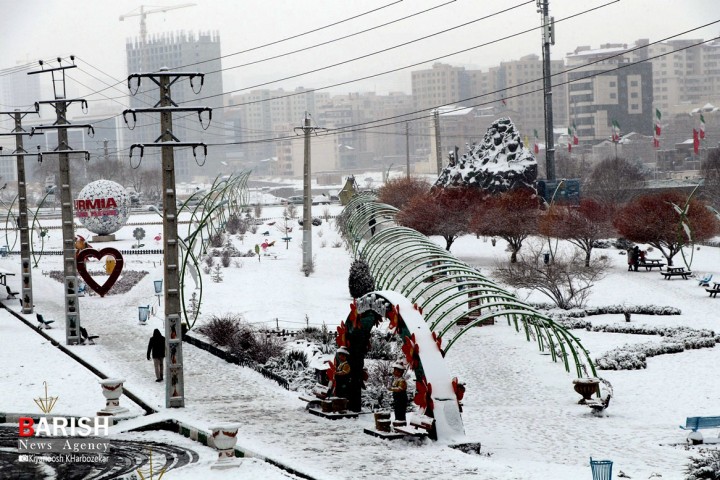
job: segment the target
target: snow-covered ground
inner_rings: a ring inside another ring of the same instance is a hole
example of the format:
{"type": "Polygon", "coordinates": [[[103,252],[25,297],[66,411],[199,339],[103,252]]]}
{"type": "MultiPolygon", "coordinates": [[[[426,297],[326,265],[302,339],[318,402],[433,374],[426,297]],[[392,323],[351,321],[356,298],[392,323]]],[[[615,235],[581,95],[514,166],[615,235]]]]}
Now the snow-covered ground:
{"type": "MultiPolygon", "coordinates": [[[[127,255],[124,269],[150,272],[128,294],[81,298],[81,322],[91,334],[101,335],[96,345],[67,347],[108,376],[126,378],[126,387],[160,412],[202,429],[220,422],[240,422],[238,445],[248,452],[277,461],[318,479],[395,478],[570,480],[590,478],[589,457],[613,460],[615,476],[621,470],[633,478],[646,478],[657,472],[665,480],[682,479],[687,458],[693,453],[682,446],[687,433],[677,428],[688,416],[717,415],[720,382],[715,382],[720,355],[718,347],[649,358],[647,370],[599,372],[614,385],[615,396],[604,416],[594,416],[587,407],[578,405],[571,376],[505,323],[471,330],[449,351],[446,359],[449,372],[466,383],[463,418],[468,440],[482,443],[482,455],[465,454],[440,443],[389,442],[365,435],[362,428],[373,424],[370,414],[354,420],[331,421],[309,415],[295,392],[287,391],[250,369],[230,365],[190,345],[184,344],[186,409],[164,409],[164,385],[154,382],[152,362],[145,360],[146,345],[154,327],[162,329],[162,307],[146,326],[137,325],[138,305],[157,305],[152,281],[163,277],[159,256],[127,255]]],[[[280,239],[284,235],[273,225],[260,225],[257,234],[233,240],[242,252],[267,239],[277,241],[270,256],[242,258],[239,265],[223,269],[224,281],[216,284],[205,274],[201,321],[213,314],[240,313],[254,325],[295,329],[324,323],[333,328],[347,316],[351,299],[346,285],[351,258],[346,249],[332,247],[340,239],[332,223],[313,228],[314,273],[306,278],[301,270],[300,227],[295,226],[288,249],[280,239]]],[[[50,395],[60,396],[53,413],[91,416],[105,404],[96,377],[6,312],[0,312],[0,413],[38,413],[32,398],[44,395],[43,381],[47,382],[50,395]]],[[[680,316],[632,316],[633,323],[714,329],[720,300],[711,298],[694,280],[665,280],[656,272],[627,272],[626,258],[613,249],[595,251],[611,258],[612,272],[595,286],[589,304],[596,306],[616,304],[673,306],[683,310],[680,316]]],[[[62,256],[45,256],[33,273],[36,311],[57,321],[48,333],[64,345],[64,303],[61,285],[41,272],[60,269],[62,256]]],[[[182,442],[202,455],[199,463],[172,471],[168,478],[284,478],[287,473],[256,458],[246,458],[237,471],[209,472],[213,451],[183,438],[182,442]]],[[[468,235],[455,242],[451,252],[491,276],[495,263],[510,258],[501,240],[495,245],[468,235]]],[[[661,340],[653,337],[572,330],[595,357],[623,344],[661,340]]],[[[709,272],[720,275],[719,249],[704,247],[695,252],[693,270],[698,274],[709,272]]],[[[122,438],[179,441],[168,433],[122,433],[122,438]]],[[[123,227],[112,246],[130,248],[134,226],[123,227]]],[[[19,257],[0,258],[1,268],[19,274],[19,257]]],[[[588,317],[594,323],[625,322],[621,314],[588,317]]],[[[146,225],[146,247],[154,248],[152,237],[163,229],[158,225],[146,225]]],[[[50,230],[49,248],[60,249],[60,230],[50,230]]],[[[157,214],[132,215],[131,222],[157,222],[157,214]]],[[[280,217],[281,207],[265,207],[261,217],[280,217]]],[[[140,415],[141,409],[123,396],[121,404],[140,415]]],[[[8,277],[12,289],[19,290],[19,277],[8,277]]],[[[319,217],[326,207],[316,206],[312,212],[319,217]]],[[[3,302],[18,312],[18,301],[3,302]]],[[[533,292],[528,300],[547,301],[533,292]]],[[[339,213],[340,206],[330,206],[331,214],[339,213]]]]}

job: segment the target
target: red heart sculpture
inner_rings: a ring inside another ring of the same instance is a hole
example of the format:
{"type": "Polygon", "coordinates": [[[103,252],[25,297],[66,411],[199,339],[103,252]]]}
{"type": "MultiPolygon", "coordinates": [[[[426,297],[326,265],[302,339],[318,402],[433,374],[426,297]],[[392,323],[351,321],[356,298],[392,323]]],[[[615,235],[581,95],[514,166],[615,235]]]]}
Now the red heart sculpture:
{"type": "Polygon", "coordinates": [[[123,259],[122,255],[117,249],[108,247],[98,251],[92,248],[87,248],[80,251],[77,256],[77,270],[81,277],[91,289],[97,293],[102,297],[113,287],[119,276],[123,267],[123,259]],[[97,258],[98,260],[108,255],[115,258],[115,266],[107,281],[101,286],[97,283],[87,271],[85,261],[89,258],[97,258]]]}

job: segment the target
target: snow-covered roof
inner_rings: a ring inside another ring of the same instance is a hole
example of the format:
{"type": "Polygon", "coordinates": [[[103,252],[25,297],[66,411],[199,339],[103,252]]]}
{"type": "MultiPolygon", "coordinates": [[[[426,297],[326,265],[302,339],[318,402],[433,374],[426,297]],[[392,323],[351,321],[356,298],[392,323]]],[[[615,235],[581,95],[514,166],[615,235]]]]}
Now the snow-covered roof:
{"type": "Polygon", "coordinates": [[[452,105],[454,106],[447,106],[439,108],[439,114],[443,116],[457,116],[468,115],[473,111],[474,107],[463,107],[452,105]]]}

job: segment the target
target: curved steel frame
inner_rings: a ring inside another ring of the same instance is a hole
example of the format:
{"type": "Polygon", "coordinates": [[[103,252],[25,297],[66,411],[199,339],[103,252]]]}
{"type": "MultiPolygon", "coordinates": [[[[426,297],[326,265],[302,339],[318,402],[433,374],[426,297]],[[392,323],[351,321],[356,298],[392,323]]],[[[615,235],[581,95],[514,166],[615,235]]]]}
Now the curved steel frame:
{"type": "Polygon", "coordinates": [[[347,221],[347,230],[352,238],[353,253],[367,262],[374,277],[378,289],[400,289],[399,293],[417,303],[427,312],[425,316],[432,330],[439,328],[438,337],[451,336],[444,349],[446,353],[464,333],[485,320],[502,316],[520,332],[521,324],[528,341],[535,337],[540,350],[550,349],[553,361],[562,361],[566,369],[570,372],[570,357],[572,357],[577,375],[582,378],[585,365],[591,375],[596,375],[596,369],[587,351],[575,336],[548,317],[540,313],[456,258],[415,230],[396,225],[386,228],[364,241],[365,236],[370,229],[368,222],[372,217],[385,223],[393,223],[397,209],[388,205],[376,203],[374,195],[366,193],[355,197],[347,204],[346,211],[351,211],[347,221]],[[468,324],[452,335],[450,330],[470,314],[475,312],[481,313],[479,317],[473,317],[468,324]],[[412,293],[428,279],[439,274],[443,276],[425,285],[417,294],[412,293]],[[471,301],[477,301],[479,305],[468,307],[471,301]],[[403,286],[407,276],[413,277],[403,286]],[[427,262],[438,262],[427,267],[427,262]],[[459,289],[454,293],[449,293],[453,289],[459,289]]]}

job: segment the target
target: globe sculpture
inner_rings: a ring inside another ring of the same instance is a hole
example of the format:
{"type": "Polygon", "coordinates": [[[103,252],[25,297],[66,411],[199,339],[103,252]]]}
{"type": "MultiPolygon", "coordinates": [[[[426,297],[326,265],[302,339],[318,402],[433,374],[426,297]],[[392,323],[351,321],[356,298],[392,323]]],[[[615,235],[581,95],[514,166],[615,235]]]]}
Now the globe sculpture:
{"type": "Polygon", "coordinates": [[[90,231],[100,236],[92,238],[95,241],[110,240],[115,237],[106,238],[124,226],[128,218],[130,209],[130,198],[124,187],[115,182],[107,180],[99,180],[88,184],[80,191],[74,203],[76,216],[81,224],[90,231]]]}

